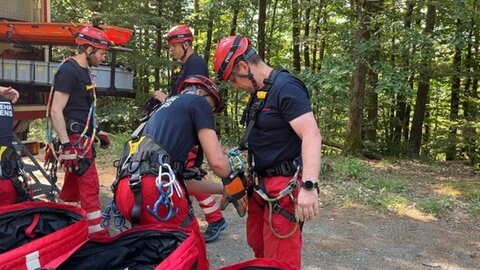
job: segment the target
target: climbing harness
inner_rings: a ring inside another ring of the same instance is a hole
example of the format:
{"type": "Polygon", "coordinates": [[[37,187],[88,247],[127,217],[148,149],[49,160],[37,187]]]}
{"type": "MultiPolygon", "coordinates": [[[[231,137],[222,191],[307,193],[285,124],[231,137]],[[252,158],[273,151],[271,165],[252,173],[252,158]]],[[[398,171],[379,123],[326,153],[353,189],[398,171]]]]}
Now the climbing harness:
{"type": "MultiPolygon", "coordinates": [[[[95,75],[89,70],[89,75],[84,75],[84,82],[86,86],[86,90],[88,93],[88,100],[90,104],[89,110],[87,116],[86,124],[76,122],[66,118],[67,133],[80,133],[79,139],[72,145],[78,149],[83,150],[81,155],[78,155],[78,159],[81,160],[85,159],[85,161],[79,164],[84,165],[80,170],[83,172],[76,172],[80,175],[87,170],[92,161],[84,157],[92,148],[97,130],[97,121],[95,116],[96,112],[97,101],[95,81],[94,79],[95,75]],[[74,126],[83,127],[83,131],[81,131],[74,126]]],[[[48,163],[57,163],[60,161],[59,154],[59,145],[58,138],[54,133],[53,126],[50,114],[54,92],[54,84],[52,83],[47,104],[46,117],[46,156],[49,155],[44,164],[48,166],[48,163]]],[[[73,61],[75,66],[80,74],[84,74],[84,72],[75,60],[67,58],[62,61],[58,67],[59,68],[67,61],[73,61]]],[[[52,164],[53,167],[58,166],[52,164]]],[[[92,159],[94,158],[92,154],[92,159]]]]}
{"type": "MultiPolygon", "coordinates": [[[[180,198],[184,196],[188,199],[188,196],[183,194],[182,187],[182,181],[178,181],[176,177],[181,177],[183,170],[183,164],[172,159],[165,149],[160,145],[149,135],[145,135],[138,137],[134,137],[125,144],[123,153],[118,163],[116,180],[112,185],[112,190],[114,194],[112,205],[115,203],[115,194],[120,180],[130,175],[129,184],[130,189],[134,196],[134,204],[131,214],[131,222],[134,226],[140,224],[140,216],[142,208],[142,175],[156,175],[155,184],[159,193],[159,196],[153,205],[148,205],[146,210],[158,220],[164,222],[172,218],[178,211],[173,204],[172,197],[174,193],[180,198]],[[164,217],[157,214],[160,207],[166,207],[167,213],[164,217]]],[[[194,216],[190,213],[183,223],[186,227],[194,216]]],[[[105,213],[105,218],[110,218],[110,213],[105,213]]],[[[112,206],[110,209],[105,209],[112,211],[112,206]]]]}
{"type": "MultiPolygon", "coordinates": [[[[292,161],[286,161],[261,172],[253,171],[253,189],[263,200],[267,202],[269,209],[269,226],[273,234],[279,238],[288,238],[298,229],[298,222],[296,216],[281,208],[278,201],[286,196],[290,197],[295,205],[297,203],[293,193],[295,189],[298,189],[298,175],[302,168],[300,157],[292,161]],[[264,190],[263,184],[261,179],[265,176],[277,176],[280,175],[288,176],[293,175],[293,177],[282,191],[278,195],[273,198],[269,197],[264,190]],[[273,227],[272,220],[273,213],[279,214],[296,224],[290,233],[283,235],[276,232],[273,227]]],[[[283,72],[289,72],[282,68],[271,70],[268,78],[264,79],[264,84],[263,88],[259,89],[249,97],[249,101],[241,119],[241,124],[246,125],[246,130],[239,143],[240,149],[247,149],[248,138],[256,122],[258,114],[263,109],[270,90],[278,75],[283,72]]],[[[250,150],[248,157],[251,170],[254,170],[254,159],[250,150]]],[[[298,81],[303,85],[302,81],[298,81]]]]}
{"type": "Polygon", "coordinates": [[[269,214],[268,221],[270,229],[275,236],[282,239],[287,238],[294,234],[298,227],[298,221],[295,214],[293,215],[280,207],[278,201],[285,197],[285,196],[289,196],[295,205],[297,202],[293,195],[294,190],[298,189],[298,175],[301,170],[301,166],[299,165],[292,179],[291,178],[286,187],[279,192],[277,196],[273,197],[269,197],[264,191],[262,187],[261,179],[258,175],[255,177],[255,181],[254,190],[263,200],[267,202],[269,209],[269,214]],[[279,214],[283,216],[295,224],[293,229],[289,233],[282,235],[278,233],[274,230],[273,225],[272,219],[273,213],[279,214]]]}

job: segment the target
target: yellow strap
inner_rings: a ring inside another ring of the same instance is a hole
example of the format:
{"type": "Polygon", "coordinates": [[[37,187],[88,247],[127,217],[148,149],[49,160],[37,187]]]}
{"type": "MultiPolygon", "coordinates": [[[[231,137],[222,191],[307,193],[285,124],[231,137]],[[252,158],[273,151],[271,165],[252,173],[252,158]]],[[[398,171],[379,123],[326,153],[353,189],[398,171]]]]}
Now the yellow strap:
{"type": "Polygon", "coordinates": [[[260,91],[257,91],[256,95],[258,99],[265,99],[268,92],[267,91],[263,91],[259,90],[260,91]]]}
{"type": "Polygon", "coordinates": [[[3,154],[7,148],[7,146],[0,146],[0,160],[3,154]]]}
{"type": "Polygon", "coordinates": [[[132,155],[137,152],[139,144],[141,144],[141,142],[146,138],[143,136],[137,141],[132,141],[132,140],[128,142],[130,150],[129,152],[131,156],[132,155]]]}

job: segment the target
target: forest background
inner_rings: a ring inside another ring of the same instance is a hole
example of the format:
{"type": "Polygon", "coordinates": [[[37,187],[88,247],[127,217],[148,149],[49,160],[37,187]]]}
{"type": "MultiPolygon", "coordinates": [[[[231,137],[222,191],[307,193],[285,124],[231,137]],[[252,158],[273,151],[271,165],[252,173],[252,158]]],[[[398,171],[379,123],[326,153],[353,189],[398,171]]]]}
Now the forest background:
{"type": "MultiPolygon", "coordinates": [[[[383,155],[405,157],[419,157],[432,160],[464,160],[477,167],[480,161],[479,130],[479,98],[478,93],[480,73],[480,0],[448,0],[438,1],[416,0],[260,0],[256,1],[236,0],[183,0],[169,1],[121,0],[87,1],[53,0],[52,5],[52,21],[81,21],[106,23],[135,29],[133,37],[127,45],[133,51],[119,56],[121,64],[134,70],[134,87],[137,99],[101,99],[98,112],[101,128],[114,133],[129,132],[137,125],[145,103],[155,89],[167,89],[171,75],[180,65],[171,59],[164,36],[171,26],[181,23],[189,25],[195,34],[194,48],[204,57],[211,68],[216,41],[225,36],[239,34],[248,37],[268,64],[274,67],[283,66],[304,80],[310,93],[312,106],[324,139],[325,152],[354,154],[377,153],[383,155]]],[[[220,88],[228,103],[227,109],[217,120],[219,133],[224,143],[234,145],[242,134],[243,127],[238,125],[247,97],[244,93],[233,91],[229,85],[220,88]]]]}

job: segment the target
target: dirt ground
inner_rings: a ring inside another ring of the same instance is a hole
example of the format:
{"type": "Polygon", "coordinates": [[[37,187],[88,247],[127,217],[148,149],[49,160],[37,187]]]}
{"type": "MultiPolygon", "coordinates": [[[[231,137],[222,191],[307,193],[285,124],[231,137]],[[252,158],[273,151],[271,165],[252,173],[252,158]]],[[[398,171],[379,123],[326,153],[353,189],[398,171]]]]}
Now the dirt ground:
{"type": "MultiPolygon", "coordinates": [[[[445,269],[480,269],[480,219],[471,219],[464,213],[453,209],[449,215],[441,219],[419,213],[414,208],[402,213],[379,213],[357,206],[343,207],[332,198],[334,195],[328,193],[328,187],[324,186],[320,196],[321,210],[315,220],[306,223],[303,229],[303,270],[322,269],[411,269],[416,270],[445,269]]],[[[253,255],[245,240],[245,218],[240,218],[231,205],[223,213],[229,224],[216,242],[207,244],[208,257],[212,269],[251,259],[253,255]]],[[[462,169],[436,168],[417,166],[413,163],[401,164],[397,168],[391,167],[385,170],[400,170],[416,182],[419,178],[419,188],[429,187],[429,182],[450,181],[454,174],[456,179],[463,177],[480,184],[479,172],[467,172],[462,169]]],[[[98,166],[101,183],[101,201],[104,207],[111,199],[110,187],[115,175],[114,167],[98,166]]],[[[195,212],[200,221],[201,229],[204,230],[207,224],[196,203],[195,212]]],[[[431,192],[427,188],[423,192],[431,192]]]]}
{"type": "MultiPolygon", "coordinates": [[[[329,199],[331,195],[326,192],[329,188],[324,187],[320,199],[322,207],[316,219],[305,224],[303,231],[304,246],[303,251],[303,270],[322,269],[409,269],[416,270],[445,269],[480,269],[480,223],[478,219],[473,220],[464,214],[453,211],[449,217],[437,219],[427,215],[406,213],[402,214],[384,214],[371,211],[358,206],[344,207],[340,206],[329,199]]],[[[212,269],[253,258],[252,253],[245,240],[245,224],[246,218],[240,218],[236,213],[233,207],[229,206],[223,213],[229,225],[216,242],[207,244],[208,256],[212,269]]],[[[99,168],[101,183],[101,196],[102,204],[106,204],[111,198],[110,186],[116,172],[111,168],[99,168]]],[[[197,205],[196,214],[200,220],[201,230],[205,229],[206,223],[197,205]]],[[[406,172],[414,174],[419,172],[411,169],[406,172]]],[[[475,178],[480,179],[477,174],[475,178]]]]}

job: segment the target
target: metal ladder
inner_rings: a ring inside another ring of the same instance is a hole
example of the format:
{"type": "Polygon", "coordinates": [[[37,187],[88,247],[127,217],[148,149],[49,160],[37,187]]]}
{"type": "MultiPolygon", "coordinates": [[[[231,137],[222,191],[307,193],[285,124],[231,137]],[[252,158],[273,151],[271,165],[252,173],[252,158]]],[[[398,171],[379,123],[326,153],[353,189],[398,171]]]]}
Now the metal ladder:
{"type": "Polygon", "coordinates": [[[33,198],[43,195],[45,195],[48,200],[54,202],[55,200],[55,193],[60,195],[60,191],[56,184],[56,179],[53,179],[39,163],[27,148],[18,137],[14,132],[13,134],[13,140],[16,144],[15,146],[15,150],[25,153],[27,155],[24,157],[20,157],[20,162],[23,166],[24,170],[28,175],[33,182],[31,180],[30,187],[33,193],[33,198]],[[34,172],[40,172],[47,183],[41,181],[34,172]],[[34,164],[29,164],[24,161],[25,158],[27,158],[34,164]]]}

